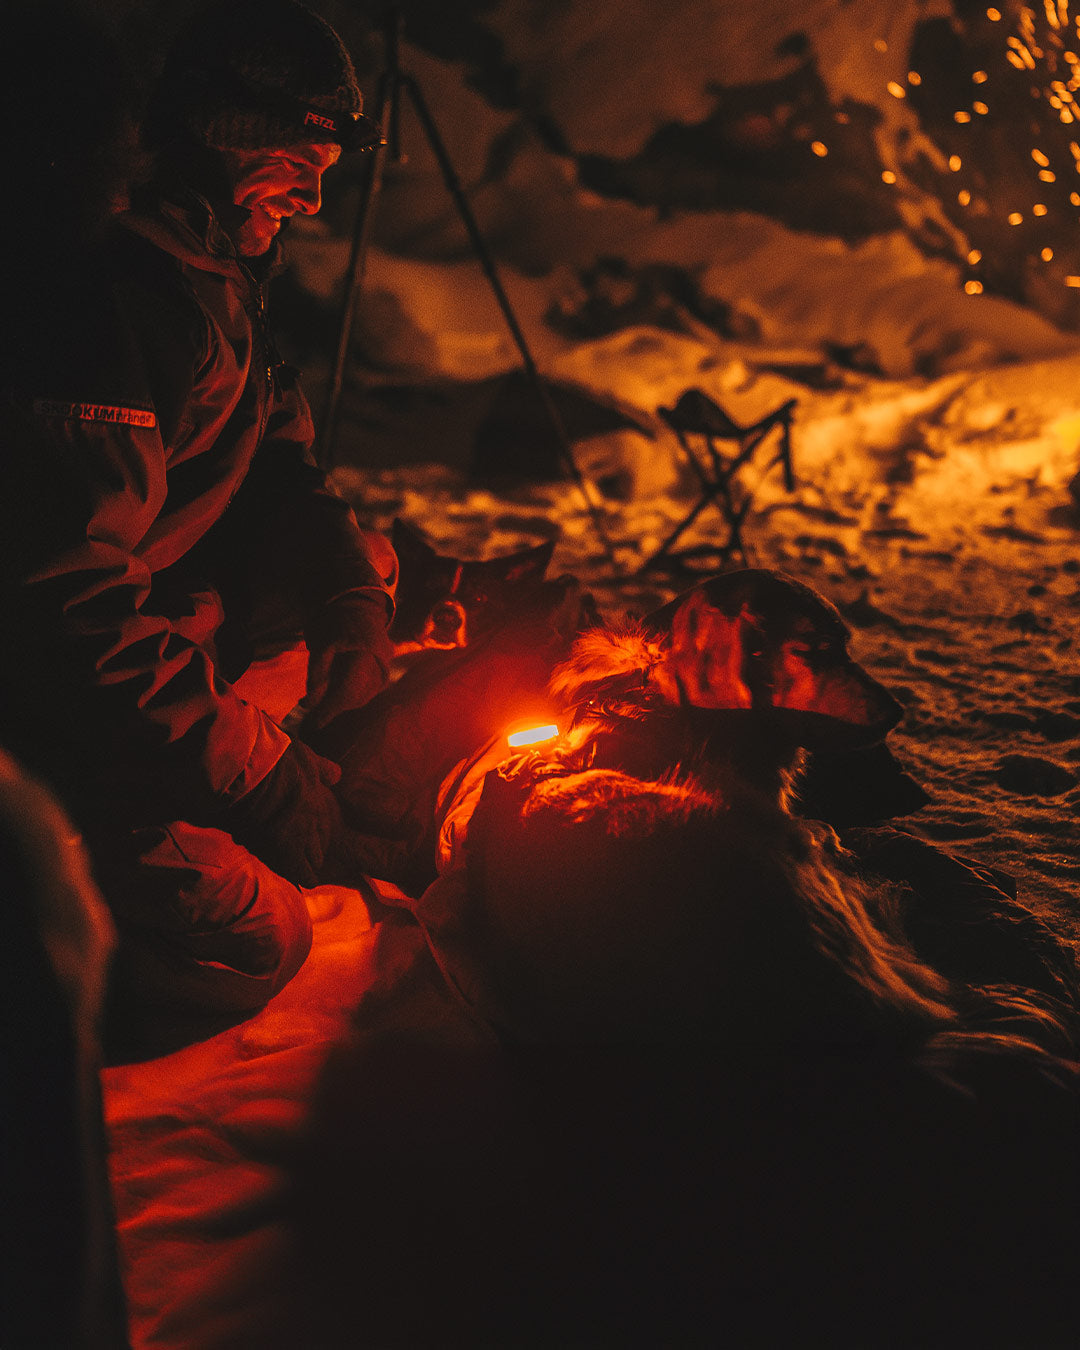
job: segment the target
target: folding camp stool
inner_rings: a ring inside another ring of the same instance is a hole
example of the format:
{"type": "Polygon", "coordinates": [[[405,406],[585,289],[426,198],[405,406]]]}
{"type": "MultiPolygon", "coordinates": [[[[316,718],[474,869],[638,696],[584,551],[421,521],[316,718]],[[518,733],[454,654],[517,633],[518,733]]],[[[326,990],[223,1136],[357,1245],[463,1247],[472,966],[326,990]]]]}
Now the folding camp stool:
{"type": "Polygon", "coordinates": [[[704,553],[716,556],[721,567],[736,559],[745,566],[748,556],[741,530],[752,501],[752,494],[736,486],[736,476],[773,429],[780,428],[779,449],[764,471],[779,463],[783,469],[785,491],[791,492],[795,489],[791,447],[791,420],[797,400],[792,398],[757,422],[741,427],[701,389],[691,389],[682,394],[673,408],[659,408],[659,416],[673,429],[700,486],[700,496],[692,508],[640,570],[681,570],[690,556],[704,553]],[[674,550],[675,543],[710,504],[717,505],[729,530],[725,543],[700,549],[674,550]],[[738,447],[734,456],[726,457],[717,450],[716,441],[733,441],[738,447]],[[706,454],[704,458],[692,448],[689,436],[701,436],[706,454]]]}

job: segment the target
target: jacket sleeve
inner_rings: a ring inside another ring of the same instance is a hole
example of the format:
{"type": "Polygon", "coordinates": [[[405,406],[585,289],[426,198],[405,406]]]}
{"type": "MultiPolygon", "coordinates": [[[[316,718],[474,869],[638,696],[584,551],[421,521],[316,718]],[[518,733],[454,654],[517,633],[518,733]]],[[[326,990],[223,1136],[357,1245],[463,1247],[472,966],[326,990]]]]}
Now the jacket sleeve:
{"type": "Polygon", "coordinates": [[[8,727],[21,718],[27,738],[36,737],[28,755],[55,778],[90,779],[132,803],[149,818],[165,813],[211,824],[222,809],[264,778],[288,747],[288,737],[217,677],[207,652],[183,634],[174,617],[152,612],[150,571],[142,555],[168,495],[162,425],[172,415],[164,399],[160,408],[130,326],[117,311],[100,317],[98,346],[109,357],[87,363],[79,373],[79,389],[71,390],[73,365],[59,365],[40,393],[69,397],[87,388],[98,402],[75,404],[38,396],[5,409],[10,453],[2,554],[7,640],[18,660],[4,662],[8,727]]]}
{"type": "Polygon", "coordinates": [[[385,562],[373,551],[371,535],[361,529],[350,505],[335,489],[312,455],[314,432],[309,407],[291,366],[279,365],[274,368],[274,391],[264,435],[244,482],[230,510],[236,564],[264,578],[293,578],[299,586],[300,616],[310,618],[331,601],[347,593],[367,596],[392,614],[392,589],[385,562]]]}

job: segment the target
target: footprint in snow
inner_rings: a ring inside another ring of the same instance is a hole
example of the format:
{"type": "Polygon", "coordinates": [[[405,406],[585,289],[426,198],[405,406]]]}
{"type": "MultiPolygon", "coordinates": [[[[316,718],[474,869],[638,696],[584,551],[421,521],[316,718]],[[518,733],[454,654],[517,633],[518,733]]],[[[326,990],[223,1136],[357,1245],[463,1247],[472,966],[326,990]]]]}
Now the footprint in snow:
{"type": "Polygon", "coordinates": [[[1076,775],[1062,766],[1037,756],[1010,754],[1000,759],[995,778],[999,786],[1012,793],[1024,796],[1054,796],[1061,795],[1077,785],[1080,780],[1076,775]]]}

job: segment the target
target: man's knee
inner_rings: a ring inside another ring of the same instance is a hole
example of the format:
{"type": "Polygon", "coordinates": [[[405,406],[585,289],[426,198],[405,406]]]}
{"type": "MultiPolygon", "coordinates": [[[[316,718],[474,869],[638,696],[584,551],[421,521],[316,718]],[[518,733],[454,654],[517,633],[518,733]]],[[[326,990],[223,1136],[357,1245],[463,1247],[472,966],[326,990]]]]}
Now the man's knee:
{"type": "Polygon", "coordinates": [[[219,830],[177,822],[137,832],[132,850],[120,865],[107,868],[106,893],[116,915],[120,944],[116,974],[125,994],[142,1002],[201,1012],[253,1012],[266,1004],[300,969],[311,946],[311,923],[303,892],[219,830]]]}

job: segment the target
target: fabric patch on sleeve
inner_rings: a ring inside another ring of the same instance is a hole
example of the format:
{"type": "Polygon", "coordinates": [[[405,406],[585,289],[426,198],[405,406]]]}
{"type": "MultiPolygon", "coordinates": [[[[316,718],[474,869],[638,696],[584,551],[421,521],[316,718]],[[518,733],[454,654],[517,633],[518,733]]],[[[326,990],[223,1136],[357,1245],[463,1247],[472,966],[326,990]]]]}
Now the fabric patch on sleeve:
{"type": "Polygon", "coordinates": [[[147,427],[155,427],[157,423],[156,413],[143,409],[86,402],[74,402],[40,398],[34,400],[34,414],[46,416],[58,416],[63,418],[147,427]]]}

